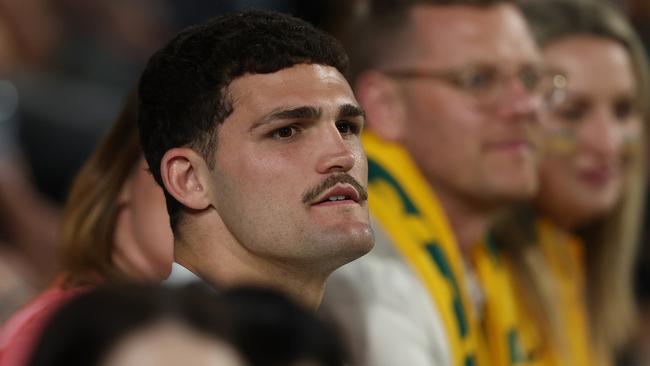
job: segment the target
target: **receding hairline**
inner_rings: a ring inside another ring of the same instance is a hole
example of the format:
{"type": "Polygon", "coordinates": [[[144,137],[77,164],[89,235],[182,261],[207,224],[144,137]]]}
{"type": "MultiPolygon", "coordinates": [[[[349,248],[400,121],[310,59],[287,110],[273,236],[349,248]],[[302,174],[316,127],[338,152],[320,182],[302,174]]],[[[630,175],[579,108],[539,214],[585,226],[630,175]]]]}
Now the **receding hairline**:
{"type": "Polygon", "coordinates": [[[408,52],[411,42],[406,42],[413,30],[413,11],[418,8],[450,8],[487,9],[502,5],[511,5],[517,12],[519,0],[415,0],[398,2],[399,5],[381,6],[371,0],[366,2],[367,6],[361,7],[351,17],[347,24],[338,34],[351,56],[351,62],[348,75],[349,82],[354,83],[358,76],[366,70],[377,69],[387,60],[402,52],[408,52]]]}

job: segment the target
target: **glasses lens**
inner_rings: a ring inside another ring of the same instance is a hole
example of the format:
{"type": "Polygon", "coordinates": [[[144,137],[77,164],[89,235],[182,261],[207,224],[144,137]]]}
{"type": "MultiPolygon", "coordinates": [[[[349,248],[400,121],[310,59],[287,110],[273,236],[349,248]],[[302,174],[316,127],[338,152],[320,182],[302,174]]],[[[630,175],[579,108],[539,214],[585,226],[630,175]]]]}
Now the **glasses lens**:
{"type": "Polygon", "coordinates": [[[493,89],[494,89],[497,83],[497,73],[496,69],[489,67],[480,67],[478,68],[473,68],[465,71],[460,74],[459,81],[460,87],[474,94],[480,95],[489,93],[493,89]]]}
{"type": "Polygon", "coordinates": [[[519,75],[519,79],[525,89],[529,92],[538,92],[541,84],[542,79],[542,75],[541,71],[535,68],[531,67],[526,67],[520,71],[519,75]]]}

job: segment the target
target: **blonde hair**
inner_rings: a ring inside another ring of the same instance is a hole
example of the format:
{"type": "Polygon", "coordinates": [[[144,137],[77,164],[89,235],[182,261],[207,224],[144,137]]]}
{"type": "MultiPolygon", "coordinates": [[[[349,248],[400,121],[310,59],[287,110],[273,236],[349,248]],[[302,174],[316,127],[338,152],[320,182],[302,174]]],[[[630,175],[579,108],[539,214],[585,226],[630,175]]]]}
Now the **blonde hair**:
{"type": "MultiPolygon", "coordinates": [[[[638,151],[629,168],[621,199],[614,209],[604,217],[573,232],[584,242],[587,291],[588,317],[593,348],[600,359],[610,362],[615,351],[621,347],[631,334],[634,325],[635,311],[632,284],[632,273],[640,232],[643,198],[645,191],[645,161],[648,106],[648,68],[644,49],[640,40],[624,17],[615,8],[602,2],[573,0],[542,0],[521,6],[541,47],[564,38],[577,35],[588,35],[613,40],[624,47],[629,56],[637,84],[638,113],[642,116],[644,123],[644,134],[638,151]]],[[[500,235],[510,242],[509,249],[526,264],[518,266],[519,277],[538,290],[532,293],[523,286],[523,291],[528,293],[528,298],[537,305],[538,318],[548,320],[555,337],[561,337],[557,311],[553,303],[552,290],[547,278],[548,270],[543,264],[526,263],[525,255],[534,259],[539,256],[534,245],[535,239],[515,233],[512,225],[532,225],[515,221],[511,217],[499,225],[500,235]]]]}
{"type": "Polygon", "coordinates": [[[128,100],[116,122],[83,166],[73,182],[63,213],[61,236],[62,248],[61,258],[68,285],[94,284],[101,279],[116,280],[125,279],[126,275],[115,266],[112,260],[112,255],[116,218],[119,209],[117,199],[123,185],[142,154],[138,136],[136,114],[136,100],[135,93],[131,93],[128,100]]]}

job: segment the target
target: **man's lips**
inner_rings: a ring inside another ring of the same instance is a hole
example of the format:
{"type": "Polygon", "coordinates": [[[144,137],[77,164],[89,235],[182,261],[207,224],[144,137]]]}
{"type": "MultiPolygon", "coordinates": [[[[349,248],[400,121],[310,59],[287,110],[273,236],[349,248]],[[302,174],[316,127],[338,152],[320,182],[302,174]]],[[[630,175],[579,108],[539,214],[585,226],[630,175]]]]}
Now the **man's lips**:
{"type": "Polygon", "coordinates": [[[353,177],[346,173],[337,173],[329,176],[319,184],[304,193],[302,198],[302,202],[307,205],[341,203],[359,203],[367,200],[368,197],[366,189],[353,177]],[[334,194],[339,188],[338,194],[334,194]]]}
{"type": "Polygon", "coordinates": [[[533,146],[532,142],[528,139],[512,139],[510,140],[506,140],[494,142],[490,143],[486,145],[489,150],[506,151],[514,151],[527,150],[532,148],[533,146]]]}
{"type": "Polygon", "coordinates": [[[351,203],[351,201],[358,203],[360,202],[360,194],[354,187],[349,184],[343,183],[338,183],[333,187],[327,190],[317,197],[314,200],[310,205],[324,205],[346,203],[351,203]]]}

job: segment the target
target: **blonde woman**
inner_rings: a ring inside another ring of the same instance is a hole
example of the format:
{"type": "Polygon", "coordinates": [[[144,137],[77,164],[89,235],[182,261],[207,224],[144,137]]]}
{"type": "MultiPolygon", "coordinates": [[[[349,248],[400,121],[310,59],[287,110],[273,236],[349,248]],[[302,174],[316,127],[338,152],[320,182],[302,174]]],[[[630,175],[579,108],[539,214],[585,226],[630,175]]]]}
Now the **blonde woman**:
{"type": "Polygon", "coordinates": [[[9,319],[0,331],[0,365],[23,365],[27,363],[35,342],[49,317],[59,306],[78,294],[99,283],[129,280],[157,282],[169,276],[173,259],[172,236],[162,191],[149,172],[140,148],[135,115],[136,99],[133,93],[115,125],[82,168],[74,182],[63,214],[62,233],[62,272],[51,286],[9,319]]]}
{"type": "Polygon", "coordinates": [[[544,145],[544,152],[540,167],[540,189],[533,206],[518,211],[495,229],[501,243],[510,247],[520,258],[513,267],[524,293],[529,293],[525,286],[538,289],[539,298],[527,301],[537,316],[548,320],[548,332],[556,334],[554,341],[563,343],[561,349],[570,354],[581,348],[589,358],[573,359],[574,364],[610,364],[614,354],[630,334],[634,319],[631,274],[640,227],[641,208],[644,193],[648,71],[643,48],[638,38],[623,16],[613,8],[600,2],[568,0],[544,0],[525,4],[523,9],[542,48],[545,64],[555,76],[553,80],[560,88],[549,99],[549,106],[540,115],[544,145]],[[539,249],[545,260],[540,262],[539,249]]]}

